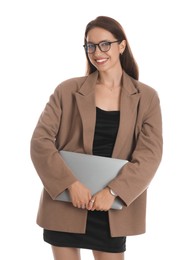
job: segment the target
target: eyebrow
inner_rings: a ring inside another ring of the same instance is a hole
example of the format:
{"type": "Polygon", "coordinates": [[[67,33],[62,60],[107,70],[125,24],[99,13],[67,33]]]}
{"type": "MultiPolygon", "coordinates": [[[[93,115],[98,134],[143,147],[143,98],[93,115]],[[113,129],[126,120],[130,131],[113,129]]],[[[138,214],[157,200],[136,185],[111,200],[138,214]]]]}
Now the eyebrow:
{"type": "Polygon", "coordinates": [[[96,43],[89,41],[90,42],[85,41],[88,43],[93,44],[98,44],[102,42],[109,42],[113,40],[101,40],[100,42],[96,43]]]}

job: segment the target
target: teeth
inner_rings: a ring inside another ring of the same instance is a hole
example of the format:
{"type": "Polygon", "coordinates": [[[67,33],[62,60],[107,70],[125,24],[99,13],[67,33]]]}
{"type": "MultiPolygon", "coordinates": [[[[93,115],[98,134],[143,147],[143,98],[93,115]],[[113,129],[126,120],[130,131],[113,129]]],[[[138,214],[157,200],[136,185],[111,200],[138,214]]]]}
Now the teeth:
{"type": "Polygon", "coordinates": [[[106,61],[106,59],[98,59],[100,60],[96,60],[96,62],[100,62],[98,63],[106,61]]]}

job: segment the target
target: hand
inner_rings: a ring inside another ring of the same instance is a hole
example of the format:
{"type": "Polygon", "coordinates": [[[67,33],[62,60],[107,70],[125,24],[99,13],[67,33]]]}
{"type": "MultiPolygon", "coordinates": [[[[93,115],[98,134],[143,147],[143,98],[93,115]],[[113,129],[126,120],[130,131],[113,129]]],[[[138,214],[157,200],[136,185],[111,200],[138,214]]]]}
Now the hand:
{"type": "Polygon", "coordinates": [[[115,196],[111,195],[108,187],[106,187],[106,188],[95,194],[89,202],[87,209],[90,210],[94,211],[95,210],[104,211],[108,211],[111,207],[115,199],[115,196]]]}
{"type": "Polygon", "coordinates": [[[76,207],[84,209],[87,207],[91,198],[91,195],[90,190],[86,188],[83,184],[78,181],[77,181],[74,183],[68,188],[70,195],[73,206],[76,207]]]}

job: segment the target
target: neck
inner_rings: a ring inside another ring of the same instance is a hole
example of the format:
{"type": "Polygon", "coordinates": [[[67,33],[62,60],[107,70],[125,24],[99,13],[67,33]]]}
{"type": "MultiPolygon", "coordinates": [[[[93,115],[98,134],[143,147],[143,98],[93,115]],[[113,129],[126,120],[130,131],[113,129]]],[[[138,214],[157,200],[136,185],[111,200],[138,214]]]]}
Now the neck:
{"type": "Polygon", "coordinates": [[[110,88],[111,89],[113,89],[117,87],[117,88],[121,86],[122,72],[118,73],[120,72],[117,73],[113,75],[112,75],[105,73],[100,73],[99,76],[98,80],[98,84],[106,86],[110,88]]]}

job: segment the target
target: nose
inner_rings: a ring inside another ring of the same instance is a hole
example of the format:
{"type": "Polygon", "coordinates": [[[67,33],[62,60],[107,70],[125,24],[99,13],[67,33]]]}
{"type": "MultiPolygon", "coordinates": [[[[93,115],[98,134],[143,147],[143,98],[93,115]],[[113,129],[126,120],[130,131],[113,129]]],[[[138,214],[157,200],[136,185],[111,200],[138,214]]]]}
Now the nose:
{"type": "Polygon", "coordinates": [[[96,46],[95,52],[93,53],[97,56],[99,56],[103,53],[102,52],[99,47],[100,46],[96,46]]]}

